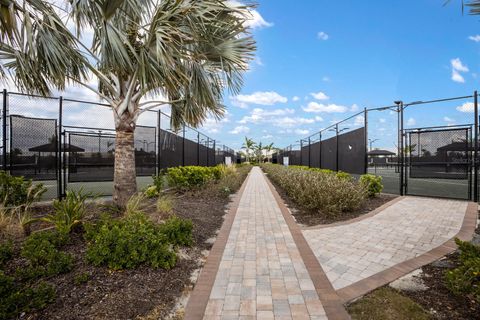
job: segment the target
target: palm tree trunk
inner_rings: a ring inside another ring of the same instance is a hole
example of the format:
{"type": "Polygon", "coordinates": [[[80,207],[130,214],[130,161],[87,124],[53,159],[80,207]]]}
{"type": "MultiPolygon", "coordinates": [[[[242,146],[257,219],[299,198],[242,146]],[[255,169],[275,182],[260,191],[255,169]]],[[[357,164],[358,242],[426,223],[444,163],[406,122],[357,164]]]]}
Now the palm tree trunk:
{"type": "Polygon", "coordinates": [[[115,204],[121,207],[125,207],[130,197],[137,192],[135,163],[134,140],[134,133],[132,130],[118,129],[116,131],[115,162],[114,173],[114,190],[113,199],[115,204]]]}

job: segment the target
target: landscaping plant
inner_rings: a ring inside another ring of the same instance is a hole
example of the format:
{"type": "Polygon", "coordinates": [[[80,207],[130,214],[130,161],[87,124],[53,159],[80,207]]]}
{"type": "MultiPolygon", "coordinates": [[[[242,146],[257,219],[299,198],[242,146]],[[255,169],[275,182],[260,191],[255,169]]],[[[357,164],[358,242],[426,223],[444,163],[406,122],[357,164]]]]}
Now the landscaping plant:
{"type": "Polygon", "coordinates": [[[382,178],[383,177],[370,174],[365,174],[360,177],[359,183],[360,182],[363,186],[364,185],[367,191],[369,197],[373,197],[381,193],[382,189],[383,190],[382,178]]]}
{"type": "Polygon", "coordinates": [[[82,189],[78,191],[68,190],[64,199],[60,200],[57,199],[53,201],[54,212],[39,219],[40,220],[54,225],[57,231],[64,234],[69,234],[74,227],[82,223],[87,211],[87,207],[86,200],[94,195],[90,193],[84,193],[82,189]]]}
{"type": "Polygon", "coordinates": [[[346,212],[354,210],[361,206],[365,201],[367,194],[366,190],[363,184],[357,182],[353,179],[348,179],[332,174],[314,170],[306,170],[302,168],[287,167],[276,165],[267,164],[261,166],[272,180],[282,188],[293,201],[309,210],[321,212],[328,215],[337,215],[342,212],[346,212]]]}
{"type": "Polygon", "coordinates": [[[459,259],[459,265],[455,268],[446,272],[445,277],[446,286],[455,294],[460,295],[472,295],[479,304],[480,302],[480,246],[472,244],[472,243],[455,239],[457,245],[460,252],[459,259]]]}

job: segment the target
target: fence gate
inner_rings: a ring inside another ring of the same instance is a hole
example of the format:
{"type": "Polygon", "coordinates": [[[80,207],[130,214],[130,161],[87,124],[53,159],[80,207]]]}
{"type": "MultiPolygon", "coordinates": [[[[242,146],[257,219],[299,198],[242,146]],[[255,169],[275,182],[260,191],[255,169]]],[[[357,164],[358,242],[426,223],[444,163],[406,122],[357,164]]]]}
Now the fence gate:
{"type": "Polygon", "coordinates": [[[415,195],[439,197],[463,199],[468,200],[472,200],[472,185],[473,159],[472,154],[473,150],[472,143],[472,130],[471,126],[465,126],[463,127],[445,127],[418,129],[413,129],[406,131],[406,145],[405,149],[406,159],[405,182],[405,193],[411,195],[415,195]]]}

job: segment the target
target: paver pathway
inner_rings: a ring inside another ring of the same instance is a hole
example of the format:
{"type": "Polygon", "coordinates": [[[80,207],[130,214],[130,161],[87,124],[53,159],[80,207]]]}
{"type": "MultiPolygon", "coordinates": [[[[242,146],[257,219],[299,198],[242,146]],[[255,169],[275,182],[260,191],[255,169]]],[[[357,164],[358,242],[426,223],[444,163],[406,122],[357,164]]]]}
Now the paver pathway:
{"type": "Polygon", "coordinates": [[[204,319],[326,319],[326,314],[288,226],[274,197],[268,186],[263,174],[258,167],[254,167],[249,177],[237,210],[236,214],[220,264],[205,312],[204,319]]]}
{"type": "Polygon", "coordinates": [[[449,200],[414,197],[405,197],[377,214],[360,221],[338,226],[304,230],[304,236],[317,257],[332,284],[336,290],[343,288],[387,269],[397,264],[419,256],[441,245],[456,235],[460,230],[467,208],[468,202],[464,201],[449,200]]]}

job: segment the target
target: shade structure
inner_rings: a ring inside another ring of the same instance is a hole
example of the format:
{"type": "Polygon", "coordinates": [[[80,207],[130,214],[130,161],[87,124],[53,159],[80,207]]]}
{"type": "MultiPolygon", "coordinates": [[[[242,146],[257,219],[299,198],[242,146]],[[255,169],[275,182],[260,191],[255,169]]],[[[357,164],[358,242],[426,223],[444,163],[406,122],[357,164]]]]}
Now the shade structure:
{"type": "MultiPolygon", "coordinates": [[[[34,152],[57,152],[57,147],[56,143],[49,143],[37,146],[28,149],[29,151],[34,152]]],[[[69,144],[65,144],[62,149],[63,152],[83,152],[86,151],[82,148],[69,144]]]]}

